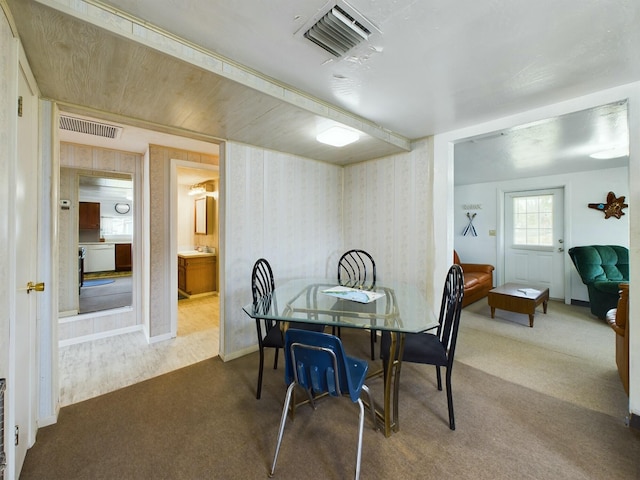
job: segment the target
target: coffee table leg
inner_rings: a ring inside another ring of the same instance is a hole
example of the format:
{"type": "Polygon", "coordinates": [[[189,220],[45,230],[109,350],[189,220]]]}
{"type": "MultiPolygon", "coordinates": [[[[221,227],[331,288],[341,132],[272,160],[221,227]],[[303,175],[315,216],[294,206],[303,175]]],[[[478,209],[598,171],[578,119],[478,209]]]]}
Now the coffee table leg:
{"type": "Polygon", "coordinates": [[[495,307],[491,307],[491,317],[492,319],[495,318],[495,312],[496,308],[495,307]]]}
{"type": "Polygon", "coordinates": [[[534,319],[534,314],[529,314],[529,323],[531,328],[533,327],[534,319]]]}
{"type": "Polygon", "coordinates": [[[543,311],[545,315],[547,312],[547,303],[548,303],[546,299],[544,302],[543,300],[543,311]]]}

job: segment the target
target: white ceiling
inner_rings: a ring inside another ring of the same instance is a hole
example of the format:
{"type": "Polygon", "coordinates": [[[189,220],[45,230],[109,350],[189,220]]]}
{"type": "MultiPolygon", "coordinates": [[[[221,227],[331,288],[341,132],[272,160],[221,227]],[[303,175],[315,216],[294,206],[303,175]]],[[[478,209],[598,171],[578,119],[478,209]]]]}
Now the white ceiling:
{"type": "MultiPolygon", "coordinates": [[[[176,36],[268,77],[273,85],[308,94],[315,106],[331,105],[381,129],[354,146],[341,149],[319,146],[306,127],[322,124],[323,116],[286,103],[169,57],[70,16],[58,0],[8,0],[32,68],[43,96],[60,101],[75,113],[99,112],[104,119],[131,119],[138,127],[148,124],[186,132],[195,139],[232,139],[339,164],[361,161],[403,151],[379,138],[379,132],[389,131],[408,139],[416,139],[498,118],[640,79],[640,1],[620,0],[614,4],[597,0],[511,0],[507,2],[464,0],[449,2],[438,0],[352,0],[345,6],[374,23],[380,31],[371,41],[338,60],[301,36],[298,30],[325,9],[325,0],[284,0],[231,2],[218,0],[111,0],[101,2],[167,31],[176,36]]],[[[528,140],[513,141],[513,135],[497,135],[489,143],[473,142],[498,149],[500,155],[470,152],[471,165],[484,165],[490,158],[519,159],[544,142],[560,151],[567,151],[564,141],[576,142],[566,119],[527,130],[528,140]],[[543,133],[554,141],[533,138],[543,133]],[[498,138],[512,139],[498,145],[498,138]]],[[[462,164],[464,148],[457,148],[456,165],[462,164]]]]}

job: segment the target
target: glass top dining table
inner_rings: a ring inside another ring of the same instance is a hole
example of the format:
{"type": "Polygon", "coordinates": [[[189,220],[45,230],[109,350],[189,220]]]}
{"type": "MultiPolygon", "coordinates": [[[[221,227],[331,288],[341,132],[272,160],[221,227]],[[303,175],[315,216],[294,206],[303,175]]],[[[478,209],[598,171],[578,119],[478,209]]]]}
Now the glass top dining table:
{"type": "Polygon", "coordinates": [[[376,409],[377,416],[383,423],[385,436],[390,436],[391,432],[398,430],[398,399],[401,362],[405,334],[423,332],[434,329],[438,326],[438,321],[424,295],[415,285],[403,283],[376,284],[370,291],[341,292],[335,280],[316,278],[303,278],[289,281],[277,287],[272,294],[242,307],[245,313],[253,319],[270,319],[285,322],[291,321],[347,328],[365,329],[390,332],[391,350],[388,357],[396,360],[388,363],[386,370],[380,369],[371,375],[385,375],[383,409],[376,409]],[[364,299],[363,294],[376,299],[364,299]],[[359,301],[347,299],[351,295],[359,301]]]}

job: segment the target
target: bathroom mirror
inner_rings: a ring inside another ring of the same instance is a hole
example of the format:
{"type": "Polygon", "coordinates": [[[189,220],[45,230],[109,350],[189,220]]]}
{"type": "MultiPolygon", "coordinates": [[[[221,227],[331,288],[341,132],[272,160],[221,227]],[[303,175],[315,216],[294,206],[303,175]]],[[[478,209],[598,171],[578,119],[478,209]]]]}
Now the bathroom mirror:
{"type": "Polygon", "coordinates": [[[206,214],[207,216],[206,205],[206,197],[195,199],[195,234],[207,234],[206,214]]]}

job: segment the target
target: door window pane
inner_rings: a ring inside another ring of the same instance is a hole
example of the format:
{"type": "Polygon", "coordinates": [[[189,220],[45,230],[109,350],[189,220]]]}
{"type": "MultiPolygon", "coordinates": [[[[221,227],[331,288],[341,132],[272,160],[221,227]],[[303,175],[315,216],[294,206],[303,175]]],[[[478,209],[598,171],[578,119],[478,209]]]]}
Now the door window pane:
{"type": "Polygon", "coordinates": [[[513,198],[514,225],[513,237],[515,245],[550,246],[552,245],[553,232],[552,228],[553,216],[553,194],[522,197],[517,197],[513,198]]]}

